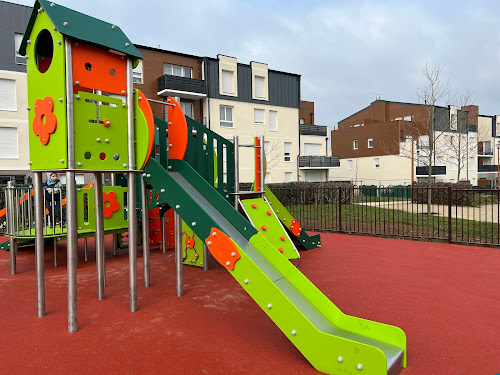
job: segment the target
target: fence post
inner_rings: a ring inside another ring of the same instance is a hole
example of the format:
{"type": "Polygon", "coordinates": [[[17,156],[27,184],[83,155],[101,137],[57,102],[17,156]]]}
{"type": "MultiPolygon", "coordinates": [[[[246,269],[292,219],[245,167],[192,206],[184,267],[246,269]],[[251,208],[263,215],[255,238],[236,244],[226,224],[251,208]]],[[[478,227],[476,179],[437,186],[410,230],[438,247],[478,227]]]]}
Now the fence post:
{"type": "Polygon", "coordinates": [[[338,216],[339,220],[338,222],[339,232],[342,233],[342,187],[339,186],[338,189],[338,204],[339,212],[338,216]]]}
{"type": "Polygon", "coordinates": [[[451,201],[452,203],[451,195],[452,191],[451,186],[448,186],[448,242],[451,243],[452,243],[452,222],[451,218],[452,212],[452,206],[451,201]]]}

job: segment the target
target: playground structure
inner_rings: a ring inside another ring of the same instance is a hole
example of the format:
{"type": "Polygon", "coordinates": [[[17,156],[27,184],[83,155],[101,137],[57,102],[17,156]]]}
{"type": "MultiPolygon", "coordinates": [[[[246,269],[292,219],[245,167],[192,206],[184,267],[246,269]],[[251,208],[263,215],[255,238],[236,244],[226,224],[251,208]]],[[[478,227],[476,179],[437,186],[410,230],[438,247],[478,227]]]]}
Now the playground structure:
{"type": "Polygon", "coordinates": [[[182,296],[182,267],[184,263],[206,267],[208,251],[229,272],[317,370],[333,374],[360,371],[370,374],[395,374],[406,365],[406,336],[400,328],[345,315],[299,271],[289,259],[300,259],[294,241],[307,249],[320,247],[319,235],[309,236],[265,186],[265,159],[262,136],[252,145],[240,145],[237,136],[231,142],[185,116],[174,98],[167,99],[167,121],[154,118],[146,97],[132,85],[132,68],[142,56],[118,27],[44,0],[37,0],[19,51],[27,56],[31,170],[35,173],[33,193],[28,189],[18,191],[11,185],[7,190],[7,217],[10,240],[11,273],[15,273],[16,240],[34,238],[36,258],[37,317],[45,316],[44,237],[54,237],[67,239],[68,305],[68,332],[77,331],[76,274],[79,237],[96,236],[97,299],[104,299],[104,234],[128,232],[130,312],[137,311],[137,253],[139,238],[138,222],[141,221],[145,287],[149,287],[149,248],[160,243],[164,251],[175,245],[177,295],[182,296]],[[66,172],[66,226],[47,228],[41,174],[48,171],[66,172]],[[253,192],[239,192],[239,147],[255,147],[256,175],[253,192]],[[102,176],[105,172],[124,175],[127,186],[102,186],[102,176]],[[76,189],[75,176],[76,171],[94,174],[94,185],[76,189]]]}

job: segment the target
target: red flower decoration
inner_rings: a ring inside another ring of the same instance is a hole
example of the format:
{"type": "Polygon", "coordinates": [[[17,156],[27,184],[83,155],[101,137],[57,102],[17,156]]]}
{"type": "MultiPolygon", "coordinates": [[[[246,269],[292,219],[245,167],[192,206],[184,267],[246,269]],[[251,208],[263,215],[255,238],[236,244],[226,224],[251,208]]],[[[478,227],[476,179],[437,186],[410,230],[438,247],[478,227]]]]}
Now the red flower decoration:
{"type": "Polygon", "coordinates": [[[115,211],[116,213],[120,208],[120,204],[116,201],[117,197],[116,193],[111,191],[112,192],[107,193],[103,192],[103,202],[104,206],[103,209],[104,217],[107,218],[111,218],[111,217],[115,211]]]}
{"type": "Polygon", "coordinates": [[[44,99],[37,99],[35,103],[35,116],[33,120],[32,128],[35,135],[39,137],[40,141],[43,145],[47,145],[50,140],[50,135],[56,131],[57,125],[57,118],[53,112],[54,105],[54,101],[51,97],[47,97],[44,99]]]}
{"type": "Polygon", "coordinates": [[[195,244],[195,239],[193,235],[193,238],[187,236],[185,240],[185,244],[187,248],[192,249],[194,248],[195,244]]]}

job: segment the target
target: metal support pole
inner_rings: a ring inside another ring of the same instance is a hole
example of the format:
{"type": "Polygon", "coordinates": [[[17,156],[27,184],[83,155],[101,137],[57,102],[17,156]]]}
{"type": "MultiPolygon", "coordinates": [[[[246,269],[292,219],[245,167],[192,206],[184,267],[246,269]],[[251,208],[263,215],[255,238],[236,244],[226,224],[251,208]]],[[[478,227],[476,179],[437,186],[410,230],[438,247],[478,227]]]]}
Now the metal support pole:
{"type": "Polygon", "coordinates": [[[44,212],[44,193],[42,185],[42,172],[34,172],[34,195],[35,205],[34,209],[35,213],[35,246],[36,268],[36,283],[37,305],[37,317],[40,318],[45,316],[45,284],[44,261],[44,238],[43,234],[44,212]]]}
{"type": "Polygon", "coordinates": [[[55,236],[53,239],[54,258],[54,267],[56,267],[58,266],[57,259],[57,239],[55,236]]]}
{"type": "Polygon", "coordinates": [[[104,278],[104,259],[105,255],[104,232],[103,196],[102,173],[97,172],[94,173],[95,213],[95,225],[96,229],[95,236],[96,258],[97,278],[97,296],[98,300],[104,300],[104,287],[105,283],[104,278]]]}
{"type": "MultiPolygon", "coordinates": [[[[77,277],[78,255],[77,210],[76,203],[76,190],[75,171],[66,173],[66,193],[67,203],[66,207],[67,223],[67,272],[68,294],[68,330],[71,334],[77,331],[77,277]]],[[[68,169],[74,170],[75,166],[74,153],[75,146],[74,137],[73,108],[73,87],[72,58],[72,48],[71,39],[65,38],[65,57],[66,79],[66,103],[67,125],[68,163],[68,169]]]]}
{"type": "Polygon", "coordinates": [[[14,197],[13,190],[13,181],[8,181],[7,186],[6,194],[7,202],[6,200],[7,221],[9,240],[10,271],[11,275],[16,275],[16,254],[17,256],[16,242],[13,236],[15,234],[14,223],[14,211],[16,210],[14,197]]]}
{"type": "Polygon", "coordinates": [[[263,199],[265,195],[265,178],[266,174],[265,165],[266,167],[265,158],[265,157],[264,136],[263,135],[259,137],[260,145],[260,171],[261,169],[260,179],[261,193],[263,199]]]}
{"type": "MultiPolygon", "coordinates": [[[[136,175],[132,172],[128,172],[128,209],[129,265],[129,289],[130,309],[131,313],[137,311],[137,219],[136,215],[137,199],[137,188],[136,175]]],[[[127,122],[128,144],[128,167],[130,171],[133,171],[135,166],[134,131],[133,94],[132,60],[129,56],[127,59],[127,122]]]]}
{"type": "Polygon", "coordinates": [[[208,258],[209,254],[208,252],[208,248],[205,243],[204,245],[203,243],[203,260],[204,258],[203,269],[204,271],[208,271],[208,258]]]}
{"type": "Polygon", "coordinates": [[[234,206],[236,210],[238,210],[239,190],[239,136],[235,135],[233,138],[234,152],[234,189],[235,193],[234,200],[234,206]]]}
{"type": "Polygon", "coordinates": [[[167,245],[167,238],[166,219],[166,213],[165,211],[161,217],[161,225],[162,241],[163,253],[166,253],[167,245]]]}
{"type": "Polygon", "coordinates": [[[88,260],[88,244],[86,236],[84,239],[84,259],[86,263],[88,260]]]}
{"type": "Polygon", "coordinates": [[[142,196],[142,242],[144,270],[144,286],[149,288],[150,284],[150,259],[149,236],[149,218],[148,211],[149,195],[148,191],[146,187],[146,183],[143,175],[142,180],[142,196]]]}
{"type": "Polygon", "coordinates": [[[182,220],[178,214],[174,212],[175,241],[175,248],[176,270],[176,282],[177,296],[180,297],[183,295],[183,277],[182,246],[182,220]]]}
{"type": "MultiPolygon", "coordinates": [[[[112,243],[113,253],[114,257],[117,253],[118,243],[118,235],[120,234],[113,234],[112,237],[112,243]]],[[[112,186],[116,186],[116,175],[115,173],[111,173],[111,184],[112,186]]]]}

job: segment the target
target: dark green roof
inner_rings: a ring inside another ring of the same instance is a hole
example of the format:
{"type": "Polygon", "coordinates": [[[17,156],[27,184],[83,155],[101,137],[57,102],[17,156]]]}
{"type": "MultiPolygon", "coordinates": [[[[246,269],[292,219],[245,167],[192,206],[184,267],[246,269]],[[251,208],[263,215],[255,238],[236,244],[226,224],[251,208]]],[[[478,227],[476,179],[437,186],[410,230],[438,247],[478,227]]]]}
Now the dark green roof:
{"type": "Polygon", "coordinates": [[[33,9],[19,52],[22,56],[26,54],[26,44],[30,35],[40,7],[45,11],[59,32],[66,36],[99,46],[115,50],[137,58],[143,58],[140,53],[119,27],[65,7],[46,0],[37,0],[34,5],[33,9]]]}

